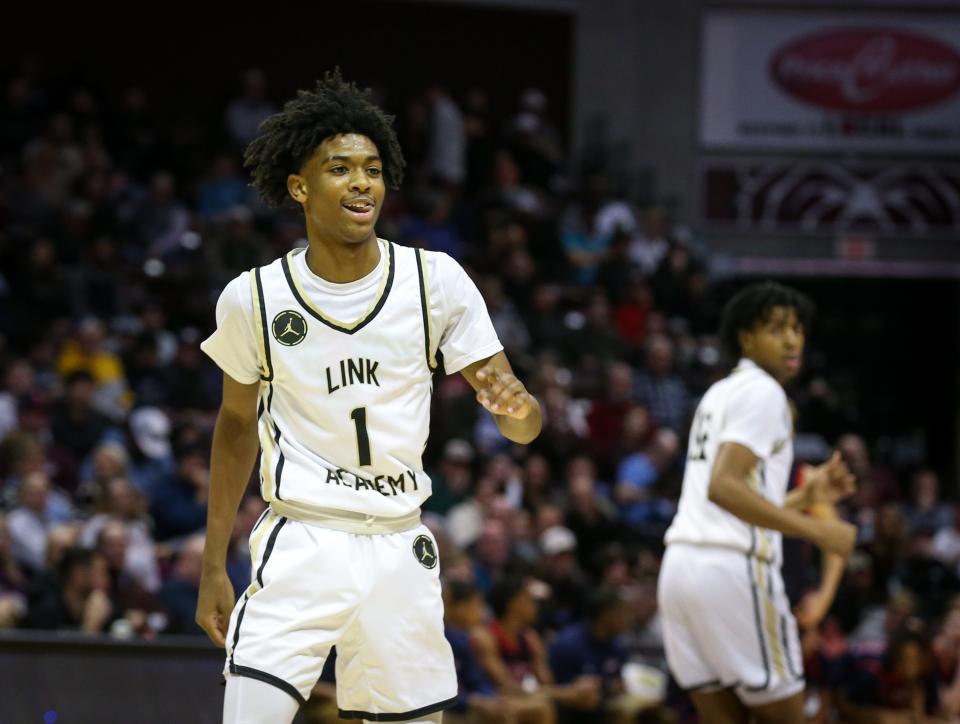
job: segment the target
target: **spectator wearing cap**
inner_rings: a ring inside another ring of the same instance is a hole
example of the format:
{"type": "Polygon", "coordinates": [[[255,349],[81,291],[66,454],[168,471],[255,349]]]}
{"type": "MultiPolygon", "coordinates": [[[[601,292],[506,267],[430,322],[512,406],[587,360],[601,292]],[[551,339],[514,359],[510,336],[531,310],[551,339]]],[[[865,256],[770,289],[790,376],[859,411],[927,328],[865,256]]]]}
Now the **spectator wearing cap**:
{"type": "Polygon", "coordinates": [[[455,438],[448,441],[444,448],[439,470],[431,475],[432,493],[423,506],[424,511],[445,515],[456,505],[466,500],[472,491],[472,480],[471,465],[474,455],[472,446],[465,440],[455,438]]]}
{"type": "Polygon", "coordinates": [[[196,532],[204,528],[206,521],[209,480],[209,471],[207,453],[207,446],[199,443],[190,443],[184,445],[177,453],[177,467],[176,474],[164,479],[157,488],[151,501],[150,510],[156,525],[156,537],[158,541],[165,541],[196,532]]]}
{"type": "MultiPolygon", "coordinates": [[[[603,701],[608,701],[624,692],[621,670],[628,659],[628,653],[618,639],[630,626],[629,610],[625,602],[617,592],[610,590],[600,590],[591,594],[586,603],[586,620],[571,625],[559,632],[549,646],[550,664],[558,684],[570,683],[582,676],[598,676],[602,683],[603,701]]],[[[595,710],[575,712],[561,710],[560,720],[582,724],[602,723],[612,721],[600,704],[595,710]]]]}
{"type": "Polygon", "coordinates": [[[174,474],[176,468],[170,440],[171,426],[169,417],[157,407],[141,407],[131,413],[128,420],[129,449],[131,454],[130,469],[130,479],[138,489],[147,497],[148,501],[152,501],[162,481],[174,474]]]}
{"type": "Polygon", "coordinates": [[[589,587],[588,578],[579,566],[577,559],[577,538],[570,529],[557,524],[541,532],[539,541],[542,558],[540,563],[539,578],[550,587],[551,594],[544,602],[540,620],[549,628],[555,630],[570,623],[581,615],[589,587]]]}

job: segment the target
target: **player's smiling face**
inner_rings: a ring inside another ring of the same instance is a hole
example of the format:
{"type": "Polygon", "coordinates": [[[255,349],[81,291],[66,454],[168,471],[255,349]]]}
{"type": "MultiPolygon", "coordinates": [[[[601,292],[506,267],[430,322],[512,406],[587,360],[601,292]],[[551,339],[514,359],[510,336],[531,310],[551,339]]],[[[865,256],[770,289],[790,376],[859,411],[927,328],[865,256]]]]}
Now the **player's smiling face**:
{"type": "Polygon", "coordinates": [[[351,133],[332,136],[322,143],[298,174],[292,174],[288,180],[288,188],[292,196],[303,205],[307,224],[312,236],[331,242],[351,245],[375,240],[375,224],[379,216],[385,193],[382,162],[376,145],[366,136],[351,133]]]}
{"type": "Polygon", "coordinates": [[[775,306],[770,311],[766,319],[757,323],[752,330],[740,332],[740,343],[744,356],[750,359],[782,383],[789,381],[799,373],[805,341],[805,331],[793,307],[775,306]]]}

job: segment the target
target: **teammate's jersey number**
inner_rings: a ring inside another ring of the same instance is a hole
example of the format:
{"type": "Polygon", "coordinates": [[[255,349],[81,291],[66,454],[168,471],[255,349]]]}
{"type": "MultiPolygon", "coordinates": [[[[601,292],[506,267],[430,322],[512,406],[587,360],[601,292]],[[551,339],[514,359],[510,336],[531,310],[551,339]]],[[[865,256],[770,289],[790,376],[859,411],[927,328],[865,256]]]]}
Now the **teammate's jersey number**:
{"type": "Polygon", "coordinates": [[[366,407],[359,407],[351,411],[351,417],[355,423],[357,438],[359,465],[366,466],[371,464],[371,459],[370,446],[366,422],[366,407]]]}
{"type": "Polygon", "coordinates": [[[693,425],[693,432],[688,456],[688,460],[695,461],[702,461],[706,460],[706,448],[709,436],[708,431],[711,418],[711,413],[702,411],[696,414],[693,425]]]}

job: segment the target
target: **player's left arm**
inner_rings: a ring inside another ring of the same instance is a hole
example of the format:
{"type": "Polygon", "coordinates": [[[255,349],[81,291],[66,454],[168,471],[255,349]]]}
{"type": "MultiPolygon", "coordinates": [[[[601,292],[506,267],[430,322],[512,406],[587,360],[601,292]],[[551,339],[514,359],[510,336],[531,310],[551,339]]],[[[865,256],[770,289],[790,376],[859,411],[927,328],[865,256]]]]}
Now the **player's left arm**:
{"type": "Polygon", "coordinates": [[[521,444],[527,444],[538,436],[542,427],[541,407],[535,397],[528,392],[523,384],[514,374],[505,353],[501,351],[486,359],[475,362],[462,369],[461,373],[477,393],[477,401],[494,416],[499,430],[506,438],[521,444]]]}
{"type": "MultiPolygon", "coordinates": [[[[795,612],[798,624],[805,629],[812,629],[819,625],[830,609],[835,598],[845,569],[845,559],[835,553],[823,552],[822,556],[820,581],[818,588],[807,593],[800,601],[795,612]]],[[[810,507],[809,514],[820,519],[835,519],[839,517],[836,508],[832,503],[818,502],[810,507]]]]}

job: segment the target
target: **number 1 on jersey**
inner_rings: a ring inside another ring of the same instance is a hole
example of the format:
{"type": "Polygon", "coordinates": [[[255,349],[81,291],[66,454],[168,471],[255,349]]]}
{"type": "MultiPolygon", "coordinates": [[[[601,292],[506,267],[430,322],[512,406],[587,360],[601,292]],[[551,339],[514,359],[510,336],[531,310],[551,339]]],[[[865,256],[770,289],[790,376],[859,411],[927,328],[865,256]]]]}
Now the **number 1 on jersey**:
{"type": "Polygon", "coordinates": [[[351,411],[351,418],[354,420],[356,428],[359,458],[359,466],[366,466],[371,464],[370,448],[366,422],[366,407],[360,407],[351,411]]]}

